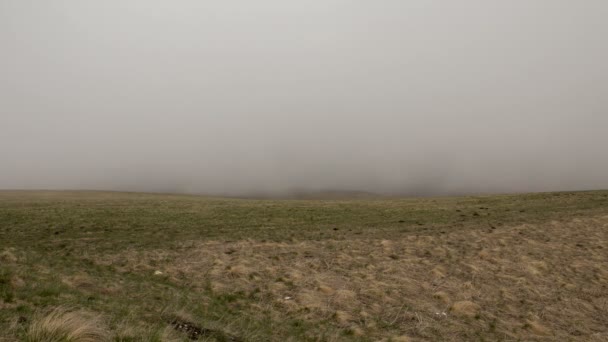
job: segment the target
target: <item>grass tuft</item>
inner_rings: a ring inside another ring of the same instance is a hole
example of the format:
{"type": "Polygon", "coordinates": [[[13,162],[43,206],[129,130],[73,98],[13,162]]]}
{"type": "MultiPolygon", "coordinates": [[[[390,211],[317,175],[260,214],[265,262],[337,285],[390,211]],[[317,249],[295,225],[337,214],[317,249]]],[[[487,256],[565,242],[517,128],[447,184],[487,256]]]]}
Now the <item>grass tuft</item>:
{"type": "Polygon", "coordinates": [[[30,326],[25,339],[26,342],[99,342],[110,341],[110,334],[101,317],[82,310],[73,311],[63,307],[58,307],[47,313],[36,318],[30,326]]]}

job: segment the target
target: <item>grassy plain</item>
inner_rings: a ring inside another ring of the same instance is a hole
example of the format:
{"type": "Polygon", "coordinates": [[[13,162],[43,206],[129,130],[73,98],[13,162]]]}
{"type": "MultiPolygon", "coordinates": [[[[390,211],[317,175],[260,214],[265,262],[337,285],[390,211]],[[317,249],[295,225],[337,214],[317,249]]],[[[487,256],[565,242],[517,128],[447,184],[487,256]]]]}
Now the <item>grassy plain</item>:
{"type": "Polygon", "coordinates": [[[0,341],[43,341],[59,335],[66,341],[179,341],[197,338],[212,341],[602,341],[608,339],[608,191],[417,199],[299,200],[247,200],[159,194],[93,192],[50,192],[0,191],[0,341]]]}

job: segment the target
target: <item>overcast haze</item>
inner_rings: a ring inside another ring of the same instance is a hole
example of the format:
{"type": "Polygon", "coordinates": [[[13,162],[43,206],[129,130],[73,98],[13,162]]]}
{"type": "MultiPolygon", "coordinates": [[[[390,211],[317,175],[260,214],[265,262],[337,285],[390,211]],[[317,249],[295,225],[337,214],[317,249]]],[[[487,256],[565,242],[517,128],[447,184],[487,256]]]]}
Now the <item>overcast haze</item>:
{"type": "Polygon", "coordinates": [[[166,1],[153,0],[55,1],[0,0],[0,189],[95,189],[230,194],[281,194],[293,190],[353,190],[420,195],[439,194],[599,189],[608,187],[608,1],[543,0],[379,1],[348,0],[166,1]]]}

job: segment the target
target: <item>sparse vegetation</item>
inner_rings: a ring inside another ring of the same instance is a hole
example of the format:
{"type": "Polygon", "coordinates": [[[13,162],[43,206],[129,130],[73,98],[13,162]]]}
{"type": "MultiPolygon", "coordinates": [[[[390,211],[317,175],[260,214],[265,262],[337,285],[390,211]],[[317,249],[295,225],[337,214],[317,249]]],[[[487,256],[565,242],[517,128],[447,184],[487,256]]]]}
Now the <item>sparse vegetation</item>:
{"type": "Polygon", "coordinates": [[[0,341],[186,341],[197,337],[202,341],[330,341],[547,340],[603,341],[608,339],[608,234],[608,192],[591,192],[420,199],[378,199],[318,201],[267,201],[205,198],[189,196],[88,192],[0,192],[0,341]]]}

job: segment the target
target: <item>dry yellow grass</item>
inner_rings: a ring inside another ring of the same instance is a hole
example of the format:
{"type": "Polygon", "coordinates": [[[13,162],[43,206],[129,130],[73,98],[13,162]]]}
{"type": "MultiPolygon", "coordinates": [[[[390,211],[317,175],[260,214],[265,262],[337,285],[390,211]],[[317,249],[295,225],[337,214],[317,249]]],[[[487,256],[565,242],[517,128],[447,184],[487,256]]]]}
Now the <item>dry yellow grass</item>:
{"type": "Polygon", "coordinates": [[[29,328],[25,340],[28,342],[101,342],[110,340],[110,334],[100,317],[84,311],[71,311],[65,308],[55,308],[55,309],[41,316],[32,323],[29,328]]]}
{"type": "Polygon", "coordinates": [[[608,279],[608,216],[543,224],[459,231],[436,235],[411,234],[395,240],[365,239],[310,241],[282,243],[247,240],[228,243],[216,241],[189,243],[177,251],[126,251],[99,261],[110,265],[115,260],[128,260],[122,272],[148,272],[152,270],[140,265],[152,264],[173,282],[197,292],[209,286],[217,293],[239,294],[238,306],[270,313],[278,320],[284,317],[294,317],[311,322],[330,321],[354,334],[382,338],[389,331],[397,332],[392,341],[445,339],[458,341],[474,338],[474,332],[490,332],[504,340],[570,340],[607,341],[608,279]]]}
{"type": "Polygon", "coordinates": [[[149,194],[44,192],[0,192],[0,340],[45,340],[43,334],[87,337],[86,328],[100,329],[100,337],[118,341],[183,341],[195,337],[202,341],[508,341],[608,341],[608,206],[608,191],[451,198],[324,201],[257,201],[149,194]],[[78,310],[42,317],[35,313],[64,305],[104,316],[108,333],[93,314],[73,314],[78,310]]]}

